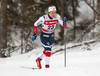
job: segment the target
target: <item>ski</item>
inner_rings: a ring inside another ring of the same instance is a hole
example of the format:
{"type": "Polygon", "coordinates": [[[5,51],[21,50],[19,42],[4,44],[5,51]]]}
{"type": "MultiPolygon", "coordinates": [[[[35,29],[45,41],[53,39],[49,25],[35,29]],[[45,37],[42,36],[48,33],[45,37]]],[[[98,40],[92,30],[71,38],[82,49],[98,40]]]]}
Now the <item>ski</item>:
{"type": "Polygon", "coordinates": [[[21,68],[30,69],[36,70],[37,69],[41,69],[39,68],[30,67],[20,66],[21,68]]]}

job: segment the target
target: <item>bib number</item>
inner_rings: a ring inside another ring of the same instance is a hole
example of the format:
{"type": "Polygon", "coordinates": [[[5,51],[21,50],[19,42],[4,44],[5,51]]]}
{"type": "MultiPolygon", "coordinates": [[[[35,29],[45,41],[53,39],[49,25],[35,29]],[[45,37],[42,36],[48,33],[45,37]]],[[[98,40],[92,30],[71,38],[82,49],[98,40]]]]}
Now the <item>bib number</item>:
{"type": "Polygon", "coordinates": [[[48,30],[53,30],[54,29],[54,25],[49,25],[48,28],[48,30]]]}

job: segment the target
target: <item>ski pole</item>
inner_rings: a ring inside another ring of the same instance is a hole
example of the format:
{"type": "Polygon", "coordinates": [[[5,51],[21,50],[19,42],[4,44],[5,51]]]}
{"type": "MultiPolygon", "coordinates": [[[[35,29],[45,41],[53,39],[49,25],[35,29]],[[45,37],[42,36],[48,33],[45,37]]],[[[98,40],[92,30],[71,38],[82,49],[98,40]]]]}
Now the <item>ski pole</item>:
{"type": "MultiPolygon", "coordinates": [[[[67,67],[67,62],[66,64],[67,59],[66,50],[66,26],[64,29],[64,67],[67,67]]],[[[64,27],[65,25],[67,23],[64,23],[64,27]]],[[[66,18],[65,16],[64,19],[66,18]]]]}

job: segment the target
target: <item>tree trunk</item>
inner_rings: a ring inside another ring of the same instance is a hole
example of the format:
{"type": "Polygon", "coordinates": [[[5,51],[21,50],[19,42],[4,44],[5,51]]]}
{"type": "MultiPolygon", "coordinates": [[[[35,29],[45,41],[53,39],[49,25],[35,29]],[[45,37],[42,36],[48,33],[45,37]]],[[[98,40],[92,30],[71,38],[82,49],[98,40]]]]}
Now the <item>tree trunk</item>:
{"type": "Polygon", "coordinates": [[[75,14],[75,7],[74,2],[75,4],[74,0],[72,0],[72,5],[73,11],[73,15],[74,27],[74,40],[76,37],[76,25],[75,14]]]}
{"type": "Polygon", "coordinates": [[[21,6],[21,12],[20,19],[21,31],[21,54],[23,54],[23,44],[24,36],[23,23],[23,1],[25,0],[20,0],[21,6]]]}
{"type": "MultiPolygon", "coordinates": [[[[93,20],[95,24],[95,17],[96,19],[95,15],[95,11],[93,9],[94,16],[93,20]]],[[[93,8],[95,8],[95,0],[93,0],[93,8]]]]}
{"type": "Polygon", "coordinates": [[[61,17],[64,18],[64,2],[65,1],[61,0],[61,17]]]}
{"type": "MultiPolygon", "coordinates": [[[[95,15],[95,11],[93,9],[93,15],[94,13],[93,20],[94,25],[95,23],[95,17],[96,19],[95,15]]],[[[95,8],[95,0],[93,0],[93,8],[95,8]]],[[[93,30],[93,38],[94,36],[94,28],[93,30]]]]}
{"type": "Polygon", "coordinates": [[[1,0],[1,18],[2,16],[1,29],[3,30],[0,30],[2,34],[0,35],[2,35],[1,39],[2,41],[1,40],[2,46],[2,48],[0,48],[6,50],[7,48],[7,29],[8,23],[7,10],[7,0],[1,0]]]}
{"type": "MultiPolygon", "coordinates": [[[[2,31],[3,28],[1,22],[2,19],[1,14],[1,7],[0,9],[0,58],[2,54],[2,50],[1,50],[3,46],[2,47],[3,41],[3,39],[2,41],[3,37],[3,29],[2,31]]],[[[1,3],[0,5],[1,6],[1,3]]]]}
{"type": "MultiPolygon", "coordinates": [[[[8,42],[12,41],[12,38],[11,33],[12,35],[11,29],[10,22],[8,26],[8,31],[7,35],[8,37],[8,41],[6,42],[10,43],[8,45],[9,50],[8,48],[8,57],[10,57],[10,51],[12,48],[11,43],[8,42]]],[[[8,3],[9,6],[11,6],[13,2],[11,1],[13,0],[9,0],[8,3]]],[[[8,8],[11,10],[13,10],[13,7],[8,8]]]]}
{"type": "Polygon", "coordinates": [[[2,15],[2,18],[3,22],[2,20],[3,30],[3,49],[6,49],[7,47],[7,27],[8,23],[7,12],[7,0],[1,0],[1,9],[2,13],[1,11],[2,15]]]}
{"type": "MultiPolygon", "coordinates": [[[[0,14],[0,57],[2,57],[2,48],[3,48],[3,26],[2,26],[1,21],[2,19],[1,19],[1,14],[0,14]]],[[[1,13],[1,12],[0,12],[1,13]]]]}
{"type": "MultiPolygon", "coordinates": [[[[100,0],[97,0],[97,9],[100,13],[100,0]]],[[[100,20],[100,15],[97,15],[97,19],[100,20]]]]}
{"type": "MultiPolygon", "coordinates": [[[[60,32],[59,33],[61,45],[65,44],[64,43],[64,39],[63,41],[64,37],[64,29],[61,25],[60,28],[60,32]]],[[[61,18],[64,18],[64,0],[61,0],[61,18]]]]}

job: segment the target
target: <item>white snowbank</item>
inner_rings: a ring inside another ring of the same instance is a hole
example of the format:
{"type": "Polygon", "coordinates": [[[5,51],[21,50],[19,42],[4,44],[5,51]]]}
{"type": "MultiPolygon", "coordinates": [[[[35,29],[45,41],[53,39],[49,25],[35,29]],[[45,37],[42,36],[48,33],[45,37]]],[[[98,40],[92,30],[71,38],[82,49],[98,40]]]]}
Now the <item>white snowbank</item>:
{"type": "Polygon", "coordinates": [[[98,48],[94,50],[90,51],[78,52],[71,52],[67,54],[67,67],[64,67],[64,56],[63,52],[62,54],[56,54],[51,56],[51,60],[50,67],[51,68],[47,69],[43,66],[45,66],[45,59],[43,59],[42,63],[42,67],[44,68],[40,69],[36,69],[36,70],[29,69],[27,68],[32,68],[32,67],[36,68],[36,64],[35,60],[41,53],[43,49],[41,47],[36,49],[35,49],[32,51],[26,54],[14,56],[10,58],[6,58],[4,59],[0,58],[0,76],[32,76],[36,75],[37,76],[42,76],[40,75],[45,76],[99,76],[100,74],[100,48],[98,48]]]}

